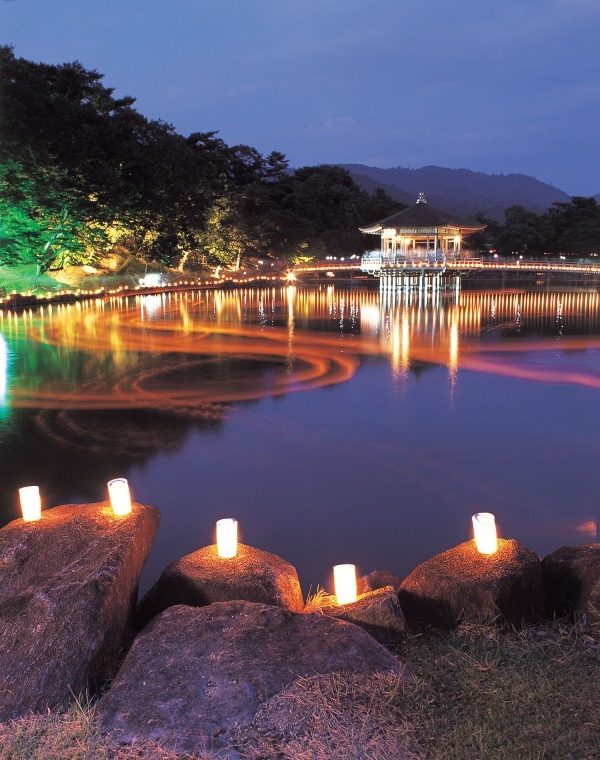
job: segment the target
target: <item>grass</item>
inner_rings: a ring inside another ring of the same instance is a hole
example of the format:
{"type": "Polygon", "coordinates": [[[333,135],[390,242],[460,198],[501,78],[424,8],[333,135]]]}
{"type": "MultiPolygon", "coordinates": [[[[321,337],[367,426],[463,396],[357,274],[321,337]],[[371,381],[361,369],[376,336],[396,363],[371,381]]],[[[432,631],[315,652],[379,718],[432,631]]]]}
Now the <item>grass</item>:
{"type": "MultiPolygon", "coordinates": [[[[298,679],[291,686],[262,705],[251,727],[238,734],[235,744],[242,760],[273,758],[280,760],[488,760],[559,760],[591,760],[600,756],[600,642],[582,625],[559,622],[514,633],[479,627],[463,627],[447,635],[431,633],[408,638],[398,654],[413,673],[409,683],[403,683],[396,675],[384,674],[362,677],[336,674],[298,679]]],[[[93,705],[77,703],[64,713],[36,716],[0,726],[0,759],[9,760],[59,758],[67,760],[117,758],[154,758],[168,760],[183,757],[151,743],[121,748],[99,735],[95,722],[93,705]]]]}
{"type": "Polygon", "coordinates": [[[430,636],[408,643],[404,658],[414,675],[414,692],[409,698],[412,708],[412,724],[419,737],[424,758],[488,758],[512,760],[516,758],[600,758],[600,644],[580,626],[557,622],[551,626],[509,633],[483,628],[462,628],[448,637],[430,636]]]}
{"type": "Polygon", "coordinates": [[[37,293],[42,294],[62,289],[69,286],[64,286],[60,281],[48,274],[37,276],[35,264],[22,264],[11,266],[0,266],[0,288],[3,288],[8,295],[13,292],[24,293],[37,293]]]}
{"type": "Polygon", "coordinates": [[[36,275],[36,269],[35,264],[21,264],[9,266],[0,266],[0,289],[5,290],[7,295],[13,292],[24,294],[32,293],[43,296],[58,291],[73,291],[79,288],[86,290],[94,290],[100,287],[110,288],[122,285],[133,285],[144,272],[144,266],[136,261],[125,273],[119,274],[111,270],[99,270],[97,275],[86,274],[81,267],[70,267],[63,270],[36,275]]]}
{"type": "Polygon", "coordinates": [[[120,747],[108,738],[101,736],[95,721],[95,709],[93,703],[84,700],[76,700],[65,712],[35,715],[5,724],[0,724],[0,759],[5,760],[130,760],[144,758],[152,758],[158,760],[179,760],[181,755],[170,751],[153,742],[146,742],[126,747],[120,747]]]}

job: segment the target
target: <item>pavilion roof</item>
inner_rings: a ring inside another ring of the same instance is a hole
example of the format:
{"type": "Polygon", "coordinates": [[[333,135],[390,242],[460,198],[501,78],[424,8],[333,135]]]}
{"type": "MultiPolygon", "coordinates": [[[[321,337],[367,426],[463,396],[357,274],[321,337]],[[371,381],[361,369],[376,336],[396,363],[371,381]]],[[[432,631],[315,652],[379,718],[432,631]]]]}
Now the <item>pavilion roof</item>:
{"type": "Polygon", "coordinates": [[[364,233],[377,233],[386,228],[401,229],[405,228],[416,229],[429,229],[439,227],[450,227],[466,231],[475,231],[484,229],[486,225],[480,224],[462,219],[448,212],[435,208],[429,204],[422,193],[415,204],[391,215],[370,225],[359,228],[364,233]]]}

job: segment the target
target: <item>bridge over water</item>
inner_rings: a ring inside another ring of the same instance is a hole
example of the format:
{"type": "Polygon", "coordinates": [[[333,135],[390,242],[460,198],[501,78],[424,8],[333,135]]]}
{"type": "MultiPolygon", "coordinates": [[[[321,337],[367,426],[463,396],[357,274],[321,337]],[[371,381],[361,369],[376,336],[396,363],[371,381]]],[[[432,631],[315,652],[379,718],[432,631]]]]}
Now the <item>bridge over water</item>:
{"type": "Polygon", "coordinates": [[[544,282],[553,277],[562,281],[573,281],[592,284],[600,282],[600,263],[593,263],[587,260],[574,262],[562,261],[536,261],[471,258],[450,258],[428,254],[391,260],[383,258],[379,252],[365,255],[360,259],[347,259],[294,267],[295,274],[310,273],[334,277],[343,274],[363,273],[378,278],[382,289],[410,288],[431,289],[454,287],[460,287],[461,278],[493,279],[511,282],[544,282]]]}

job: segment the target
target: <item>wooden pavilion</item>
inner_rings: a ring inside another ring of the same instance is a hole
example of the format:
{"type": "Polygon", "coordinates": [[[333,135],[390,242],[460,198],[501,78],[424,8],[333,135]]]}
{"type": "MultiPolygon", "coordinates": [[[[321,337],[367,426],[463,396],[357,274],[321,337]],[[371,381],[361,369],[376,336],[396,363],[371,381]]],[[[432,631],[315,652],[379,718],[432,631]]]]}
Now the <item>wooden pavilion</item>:
{"type": "Polygon", "coordinates": [[[398,288],[438,289],[452,286],[460,288],[460,274],[446,273],[447,260],[461,258],[463,236],[484,229],[485,225],[464,221],[447,212],[434,208],[427,203],[424,193],[420,193],[415,205],[394,214],[372,225],[359,228],[363,233],[379,235],[381,240],[380,250],[363,255],[360,270],[379,277],[381,289],[394,290],[398,288]]]}
{"type": "Polygon", "coordinates": [[[412,206],[396,213],[372,225],[359,228],[362,233],[380,235],[381,239],[381,250],[380,255],[383,262],[404,262],[411,259],[439,261],[441,259],[461,257],[463,236],[484,229],[485,225],[477,224],[459,219],[447,212],[435,208],[428,204],[424,193],[420,193],[416,203],[412,206]]]}

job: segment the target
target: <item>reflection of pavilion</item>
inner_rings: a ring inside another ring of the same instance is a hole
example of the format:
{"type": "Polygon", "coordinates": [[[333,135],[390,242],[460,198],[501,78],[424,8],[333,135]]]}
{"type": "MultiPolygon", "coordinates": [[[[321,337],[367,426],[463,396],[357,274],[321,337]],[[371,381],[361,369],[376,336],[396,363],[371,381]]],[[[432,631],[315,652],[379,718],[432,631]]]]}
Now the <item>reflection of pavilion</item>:
{"type": "Polygon", "coordinates": [[[427,203],[425,196],[422,192],[413,206],[396,213],[372,225],[359,228],[362,232],[381,236],[380,251],[363,255],[361,270],[380,276],[381,287],[403,287],[436,288],[448,283],[442,280],[447,259],[461,257],[463,236],[484,229],[485,225],[459,220],[450,213],[434,208],[427,203]]]}

